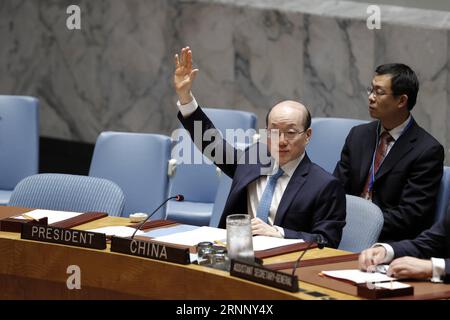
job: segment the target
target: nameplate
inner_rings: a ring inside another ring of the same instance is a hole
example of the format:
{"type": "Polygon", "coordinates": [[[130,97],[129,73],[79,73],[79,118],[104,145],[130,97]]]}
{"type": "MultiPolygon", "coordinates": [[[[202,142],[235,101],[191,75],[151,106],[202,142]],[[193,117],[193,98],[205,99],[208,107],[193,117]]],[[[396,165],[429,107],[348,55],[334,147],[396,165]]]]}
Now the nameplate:
{"type": "Polygon", "coordinates": [[[10,232],[21,233],[22,227],[23,224],[36,225],[47,226],[48,224],[48,219],[49,218],[45,217],[38,220],[20,219],[12,218],[8,218],[0,221],[0,231],[10,232]]]}
{"type": "Polygon", "coordinates": [[[55,227],[32,224],[23,224],[20,238],[25,239],[53,243],[64,244],[73,246],[97,249],[106,249],[106,235],[102,233],[98,233],[79,230],[67,229],[55,227]]]}
{"type": "Polygon", "coordinates": [[[161,243],[128,238],[114,237],[111,238],[111,252],[115,252],[152,259],[160,260],[170,262],[181,264],[190,264],[189,248],[178,248],[166,245],[161,243]]]}
{"type": "Polygon", "coordinates": [[[298,277],[288,274],[268,269],[261,266],[250,264],[235,260],[231,260],[230,275],[234,276],[280,289],[291,292],[298,292],[298,277]]]}
{"type": "Polygon", "coordinates": [[[391,282],[377,283],[371,283],[357,284],[357,295],[369,299],[377,299],[395,297],[401,296],[414,295],[414,287],[408,284],[404,284],[396,281],[391,282]]]}

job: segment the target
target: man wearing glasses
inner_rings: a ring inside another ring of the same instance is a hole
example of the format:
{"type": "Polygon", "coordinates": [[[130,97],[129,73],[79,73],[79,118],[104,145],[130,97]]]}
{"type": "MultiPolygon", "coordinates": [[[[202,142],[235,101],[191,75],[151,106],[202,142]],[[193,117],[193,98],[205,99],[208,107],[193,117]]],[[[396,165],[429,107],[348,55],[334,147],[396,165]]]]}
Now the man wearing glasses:
{"type": "Polygon", "coordinates": [[[342,151],[341,158],[334,171],[334,175],[342,182],[347,194],[364,197],[380,207],[384,216],[384,224],[380,237],[382,241],[413,239],[422,231],[428,228],[433,221],[436,203],[436,197],[443,170],[444,151],[441,144],[417,124],[410,113],[416,102],[419,85],[416,75],[407,65],[394,63],[382,65],[376,68],[371,87],[367,89],[370,116],[378,121],[354,127],[350,132],[342,151]]]}
{"type": "MultiPolygon", "coordinates": [[[[225,227],[226,217],[231,214],[246,213],[252,215],[252,234],[257,235],[303,239],[307,241],[316,241],[318,237],[330,247],[337,247],[341,239],[346,213],[345,193],[339,181],[321,168],[311,162],[305,152],[305,148],[311,137],[311,116],[306,107],[296,101],[283,101],[272,108],[267,115],[266,122],[268,131],[266,144],[258,143],[246,149],[240,159],[245,158],[255,148],[263,148],[264,144],[276,162],[269,172],[264,169],[260,157],[253,163],[249,161],[238,161],[238,156],[234,157],[235,162],[223,164],[214,159],[221,170],[233,179],[231,189],[219,225],[225,227]]],[[[192,68],[192,51],[187,47],[182,49],[180,56],[175,54],[175,66],[174,85],[178,96],[179,120],[190,133],[191,137],[195,137],[195,122],[201,122],[202,134],[208,129],[215,127],[198,105],[191,92],[192,83],[199,70],[192,68]]],[[[236,156],[236,151],[219,138],[224,154],[230,150],[236,156]]],[[[203,153],[211,142],[202,140],[201,146],[203,153]]]]}

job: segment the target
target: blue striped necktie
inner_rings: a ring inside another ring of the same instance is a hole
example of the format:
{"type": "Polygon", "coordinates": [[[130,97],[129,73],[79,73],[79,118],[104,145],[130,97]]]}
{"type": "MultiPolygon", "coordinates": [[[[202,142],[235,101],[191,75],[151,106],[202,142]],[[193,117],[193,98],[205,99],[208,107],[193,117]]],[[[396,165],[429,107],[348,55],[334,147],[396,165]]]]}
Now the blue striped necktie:
{"type": "Polygon", "coordinates": [[[284,172],[280,167],[277,172],[273,175],[269,177],[268,181],[262,196],[260,200],[260,202],[256,212],[256,216],[266,223],[268,223],[268,218],[274,191],[278,178],[284,174],[284,172]]]}

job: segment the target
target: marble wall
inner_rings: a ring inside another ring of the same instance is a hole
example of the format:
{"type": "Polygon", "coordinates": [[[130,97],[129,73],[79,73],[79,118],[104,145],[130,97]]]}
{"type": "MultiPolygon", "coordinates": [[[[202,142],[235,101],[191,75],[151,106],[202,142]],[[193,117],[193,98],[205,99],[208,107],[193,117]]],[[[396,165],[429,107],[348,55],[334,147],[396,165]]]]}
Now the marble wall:
{"type": "Polygon", "coordinates": [[[262,126],[267,109],[279,100],[294,99],[302,101],[311,108],[313,116],[351,117],[368,119],[366,87],[370,84],[374,68],[379,64],[398,61],[408,64],[418,73],[421,84],[417,106],[413,113],[419,123],[433,134],[446,148],[446,163],[450,165],[450,12],[381,6],[381,30],[369,30],[366,25],[367,4],[340,1],[304,0],[260,1],[250,0],[95,0],[0,0],[0,94],[20,94],[37,96],[41,101],[41,136],[93,143],[100,132],[106,130],[146,132],[169,134],[177,127],[175,97],[171,82],[173,54],[184,45],[191,45],[195,63],[200,70],[194,89],[198,102],[213,107],[224,107],[248,110],[257,113],[262,126]],[[66,9],[72,3],[81,7],[81,30],[68,30],[66,26],[66,9]]]}

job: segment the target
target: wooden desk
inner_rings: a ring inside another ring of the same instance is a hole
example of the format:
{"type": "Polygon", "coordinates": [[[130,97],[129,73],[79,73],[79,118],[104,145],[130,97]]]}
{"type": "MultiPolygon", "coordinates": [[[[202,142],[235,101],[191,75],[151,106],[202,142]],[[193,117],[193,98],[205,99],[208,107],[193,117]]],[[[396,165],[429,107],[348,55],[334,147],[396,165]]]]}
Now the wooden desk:
{"type": "MultiPolygon", "coordinates": [[[[301,282],[299,287],[307,291],[296,293],[291,293],[230,276],[228,272],[213,269],[197,265],[180,265],[110,252],[109,247],[104,250],[95,250],[48,243],[43,243],[20,239],[20,234],[0,231],[0,299],[184,299],[331,299],[357,299],[352,296],[301,282]],[[69,290],[65,284],[69,275],[66,271],[69,265],[78,265],[81,270],[81,290],[69,290]]],[[[107,217],[77,227],[84,230],[107,226],[129,224],[129,220],[124,218],[107,217]]],[[[333,256],[347,253],[345,252],[326,248],[322,250],[314,249],[305,254],[305,259],[333,256]]],[[[295,260],[300,253],[293,253],[285,255],[269,258],[264,261],[270,263],[295,260]]],[[[0,214],[8,210],[17,212],[17,208],[0,207],[0,214]]]]}

